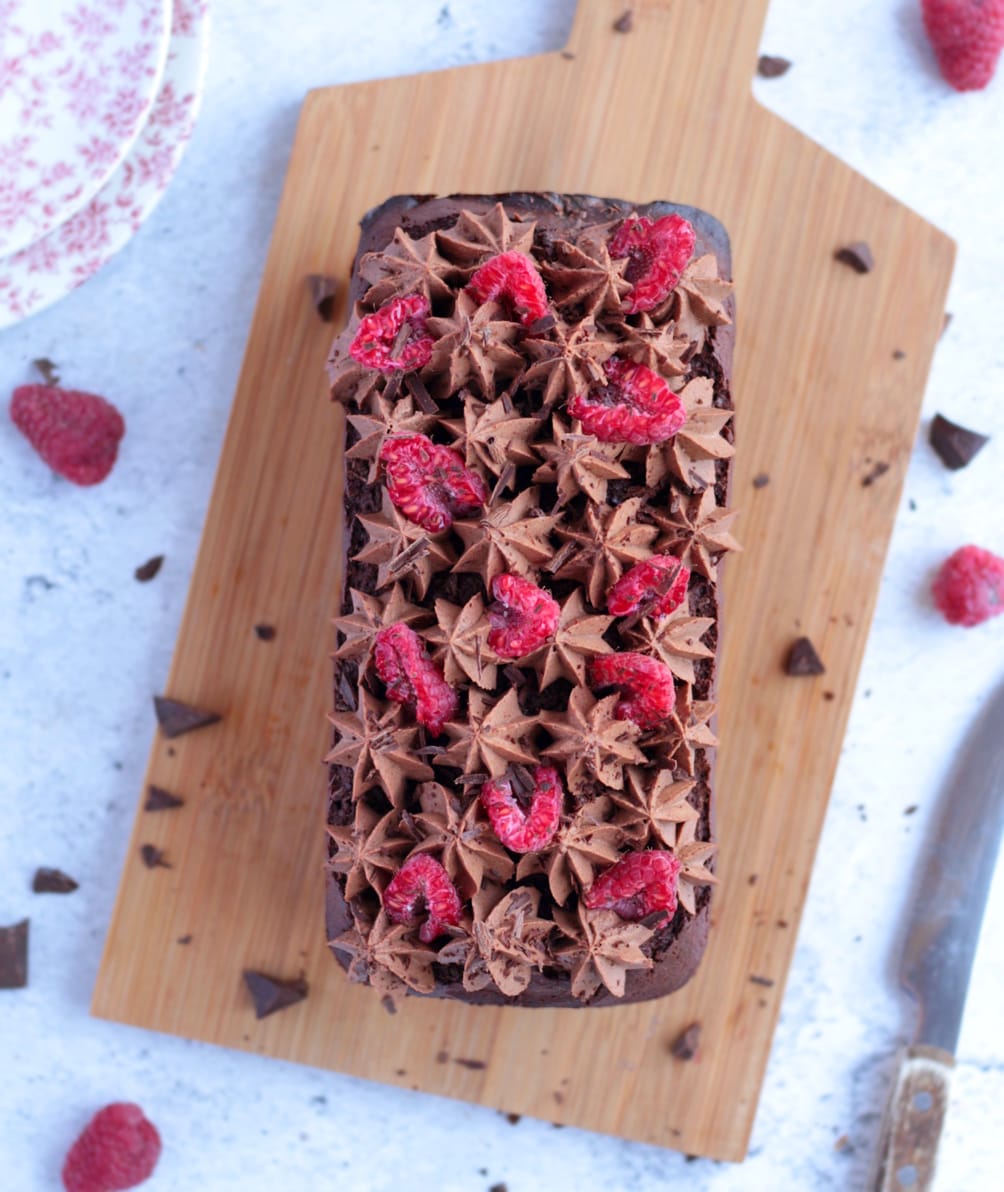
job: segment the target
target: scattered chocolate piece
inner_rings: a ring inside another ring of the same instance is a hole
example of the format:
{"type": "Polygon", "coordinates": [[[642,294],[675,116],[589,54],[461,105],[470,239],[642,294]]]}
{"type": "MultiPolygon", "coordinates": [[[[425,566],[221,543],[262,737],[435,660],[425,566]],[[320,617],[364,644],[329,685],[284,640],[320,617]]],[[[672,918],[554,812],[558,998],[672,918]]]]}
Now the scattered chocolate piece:
{"type": "Polygon", "coordinates": [[[912,804],[907,806],[904,810],[903,814],[906,816],[911,816],[917,812],[919,808],[919,804],[912,804]]]}
{"type": "Polygon", "coordinates": [[[953,312],[946,311],[944,312],[942,328],[940,334],[942,338],[953,320],[953,312]]]}
{"type": "Polygon", "coordinates": [[[790,68],[793,62],[781,56],[760,55],[757,64],[757,73],[761,78],[771,79],[783,76],[790,68]]]}
{"type": "Polygon", "coordinates": [[[758,874],[754,873],[749,875],[748,881],[748,885],[753,886],[757,884],[758,878],[758,874]]]}
{"type": "Polygon", "coordinates": [[[908,502],[908,508],[912,511],[916,511],[918,507],[917,506],[916,501],[911,497],[908,502]]]}
{"type": "Polygon", "coordinates": [[[439,1050],[435,1058],[437,1063],[444,1064],[449,1061],[449,1056],[448,1052],[444,1050],[439,1050]]]}
{"type": "Polygon", "coordinates": [[[256,970],[245,970],[243,974],[244,980],[253,1001],[256,1018],[261,1019],[298,1003],[307,997],[309,990],[308,982],[303,977],[292,980],[286,980],[270,976],[256,970]]]}
{"type": "Polygon", "coordinates": [[[153,845],[148,843],[142,845],[140,851],[141,859],[146,867],[152,869],[158,867],[171,868],[170,864],[164,860],[164,852],[153,845]]]}
{"type": "Polygon", "coordinates": [[[566,60],[570,61],[575,59],[575,54],[572,52],[566,50],[561,52],[561,57],[566,60]]]}
{"type": "Polygon", "coordinates": [[[543,334],[552,329],[556,324],[557,320],[553,313],[548,313],[535,320],[526,330],[527,336],[538,336],[543,334]]]}
{"type": "Polygon", "coordinates": [[[189,933],[177,938],[176,942],[180,945],[185,946],[189,945],[192,941],[193,937],[191,933],[189,933]]]}
{"type": "Polygon", "coordinates": [[[41,376],[46,385],[57,387],[61,384],[61,378],[58,370],[59,366],[54,363],[51,359],[44,357],[32,359],[32,365],[41,376]]]}
{"type": "Polygon", "coordinates": [[[495,1183],[489,1188],[488,1192],[508,1192],[507,1184],[503,1182],[495,1183]]]}
{"type": "Polygon", "coordinates": [[[165,555],[157,555],[149,559],[144,563],[136,568],[134,572],[134,576],[137,581],[145,583],[151,581],[160,571],[165,559],[165,555]]]}
{"type": "Polygon", "coordinates": [[[486,1062],[478,1059],[456,1058],[454,1063],[470,1070],[483,1070],[487,1068],[486,1062]]]}
{"type": "Polygon", "coordinates": [[[439,412],[439,406],[432,397],[427,387],[417,373],[412,373],[407,375],[406,384],[416,406],[424,414],[435,414],[439,412]]]}
{"type": "Polygon", "coordinates": [[[827,690],[823,692],[823,699],[829,702],[836,699],[835,692],[827,690]]]}
{"type": "Polygon", "coordinates": [[[772,987],[775,983],[774,979],[758,975],[750,975],[749,980],[750,982],[759,986],[768,987],[772,987]]]}
{"type": "Polygon", "coordinates": [[[930,444],[946,466],[952,470],[958,470],[967,466],[989,441],[989,437],[956,424],[939,413],[935,415],[930,428],[930,444]]]}
{"type": "Polygon", "coordinates": [[[843,1134],[834,1141],[834,1150],[838,1152],[844,1151],[850,1148],[850,1142],[847,1134],[843,1134]]]}
{"type": "Polygon", "coordinates": [[[309,274],[308,279],[308,284],[313,304],[318,315],[323,322],[333,322],[335,298],[337,293],[337,280],[333,276],[318,274],[309,274]]]}
{"type": "Polygon", "coordinates": [[[153,812],[173,809],[184,805],[184,799],[169,792],[158,786],[150,785],[147,789],[147,796],[144,806],[144,811],[153,812]]]}
{"type": "Polygon", "coordinates": [[[770,476],[766,473],[760,473],[756,476],[755,476],[752,482],[754,489],[761,489],[768,486],[770,482],[770,476]]]}
{"type": "Polygon", "coordinates": [[[269,624],[255,624],[254,631],[258,639],[266,642],[274,640],[276,636],[276,630],[274,626],[269,624]]]}
{"type": "Polygon", "coordinates": [[[503,669],[503,674],[514,688],[518,689],[526,685],[526,677],[520,669],[512,664],[508,664],[503,669]]]}
{"type": "Polygon", "coordinates": [[[627,9],[621,15],[613,24],[613,31],[620,33],[628,33],[632,31],[634,22],[632,9],[627,9]]]}
{"type": "Polygon", "coordinates": [[[79,888],[79,883],[59,869],[41,867],[36,870],[33,879],[32,888],[35,893],[43,893],[66,894],[71,893],[79,888]]]}
{"type": "Polygon", "coordinates": [[[874,267],[874,258],[869,245],[862,240],[840,248],[834,252],[834,258],[838,261],[849,266],[857,272],[863,274],[870,272],[874,267]]]}
{"type": "Polygon", "coordinates": [[[776,926],[781,929],[786,929],[789,925],[788,921],[782,918],[776,919],[776,926]]]}
{"type": "Polygon", "coordinates": [[[154,701],[157,720],[166,737],[173,739],[184,734],[215,723],[221,720],[221,716],[216,713],[205,711],[169,697],[155,696],[154,701]]]}
{"type": "Polygon", "coordinates": [[[890,470],[890,466],[887,462],[881,461],[877,461],[861,481],[862,487],[869,487],[890,470]]]}
{"type": "Polygon", "coordinates": [[[825,673],[825,667],[810,639],[806,637],[798,637],[790,647],[785,664],[785,672],[790,676],[816,676],[825,673]]]}
{"type": "MultiPolygon", "coordinates": [[[[388,994],[381,998],[381,1005],[386,1012],[391,1015],[395,1015],[398,1011],[397,1006],[393,998],[388,994]]],[[[417,1085],[412,1087],[417,1089],[417,1085]]]]}
{"type": "Polygon", "coordinates": [[[893,359],[898,360],[902,360],[906,358],[906,352],[901,349],[897,348],[892,352],[893,359]]]}
{"type": "Polygon", "coordinates": [[[681,1032],[673,1041],[670,1046],[670,1052],[673,1057],[682,1061],[691,1061],[696,1054],[699,1044],[701,1032],[701,1026],[700,1022],[694,1022],[681,1032]]]}
{"type": "Polygon", "coordinates": [[[510,1125],[517,1125],[521,1120],[522,1114],[510,1112],[505,1114],[505,1116],[510,1125]]]}
{"type": "Polygon", "coordinates": [[[8,927],[0,927],[0,989],[14,989],[23,988],[27,985],[28,971],[28,942],[29,920],[25,919],[8,927]]]}

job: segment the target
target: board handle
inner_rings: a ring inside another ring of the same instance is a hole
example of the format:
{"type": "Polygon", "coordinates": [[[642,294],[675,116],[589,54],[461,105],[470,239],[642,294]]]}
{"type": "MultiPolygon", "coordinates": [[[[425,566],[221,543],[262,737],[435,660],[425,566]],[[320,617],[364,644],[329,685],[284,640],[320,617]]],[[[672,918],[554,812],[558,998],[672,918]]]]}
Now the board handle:
{"type": "Polygon", "coordinates": [[[948,1106],[950,1076],[955,1060],[950,1053],[937,1048],[919,1045],[908,1048],[901,1054],[897,1072],[883,1121],[872,1192],[932,1192],[940,1138],[948,1106]]]}

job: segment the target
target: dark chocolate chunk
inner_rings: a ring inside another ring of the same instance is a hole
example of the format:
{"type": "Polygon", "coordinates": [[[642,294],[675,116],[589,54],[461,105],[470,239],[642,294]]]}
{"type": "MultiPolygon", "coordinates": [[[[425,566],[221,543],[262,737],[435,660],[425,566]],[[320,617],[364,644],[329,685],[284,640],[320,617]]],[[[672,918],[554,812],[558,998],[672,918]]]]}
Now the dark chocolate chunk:
{"type": "Polygon", "coordinates": [[[628,33],[632,31],[634,24],[633,11],[627,8],[613,24],[613,31],[620,33],[628,33]]]}
{"type": "Polygon", "coordinates": [[[269,624],[261,623],[254,626],[254,631],[258,639],[266,642],[274,640],[276,636],[276,630],[274,626],[269,624]]]}
{"type": "Polygon", "coordinates": [[[415,372],[407,375],[405,383],[408,390],[411,395],[415,405],[423,414],[435,414],[439,412],[439,406],[432,397],[424,382],[415,372]]]}
{"type": "Polygon", "coordinates": [[[760,473],[756,476],[755,476],[752,482],[754,489],[761,489],[769,485],[770,481],[770,476],[766,473],[760,473]]]}
{"type": "Polygon", "coordinates": [[[156,717],[161,728],[167,738],[175,738],[189,732],[216,723],[222,719],[219,714],[202,710],[190,705],[168,697],[154,696],[156,717]]]}
{"type": "Polygon", "coordinates": [[[759,975],[752,974],[748,977],[750,982],[759,986],[766,987],[772,987],[775,983],[774,979],[759,975]]]}
{"type": "Polygon", "coordinates": [[[59,869],[41,867],[36,870],[33,879],[32,888],[35,893],[69,894],[79,888],[79,883],[59,869]]]}
{"type": "Polygon", "coordinates": [[[184,805],[184,799],[169,792],[163,788],[151,784],[147,789],[147,796],[144,806],[144,811],[153,812],[173,809],[184,805]]]}
{"type": "Polygon", "coordinates": [[[489,1188],[488,1192],[508,1192],[508,1188],[507,1184],[503,1182],[495,1183],[489,1188]]]}
{"type": "Polygon", "coordinates": [[[550,330],[557,324],[556,316],[552,313],[548,313],[535,320],[526,330],[526,334],[532,337],[541,335],[550,330]]]}
{"type": "Polygon", "coordinates": [[[313,304],[318,315],[323,322],[333,322],[335,299],[337,292],[337,281],[333,276],[318,274],[309,274],[308,279],[308,284],[313,304]]]}
{"type": "Polygon", "coordinates": [[[863,487],[869,487],[890,470],[890,466],[887,462],[881,461],[877,461],[869,471],[862,479],[861,483],[863,487]]]}
{"type": "Polygon", "coordinates": [[[459,1065],[470,1070],[483,1070],[487,1068],[487,1063],[481,1060],[465,1058],[458,1058],[453,1061],[459,1065]]]}
{"type": "Polygon", "coordinates": [[[14,989],[26,987],[28,977],[28,942],[29,920],[25,919],[8,927],[0,927],[0,989],[14,989]]]}
{"type": "Polygon", "coordinates": [[[518,688],[525,686],[527,681],[526,677],[520,669],[512,664],[508,664],[503,669],[503,674],[513,687],[518,688]]]}
{"type": "Polygon", "coordinates": [[[955,423],[940,414],[936,414],[931,424],[930,433],[930,444],[949,470],[957,470],[966,467],[986,444],[990,437],[971,430],[955,423]]]}
{"type": "Polygon", "coordinates": [[[303,978],[288,980],[278,978],[253,970],[245,970],[243,974],[244,980],[253,1000],[256,1018],[261,1019],[298,1003],[307,997],[309,990],[308,982],[303,978]]]}
{"type": "Polygon", "coordinates": [[[701,1026],[700,1022],[694,1022],[682,1031],[673,1041],[670,1045],[670,1052],[674,1058],[684,1061],[691,1061],[696,1054],[699,1044],[701,1032],[701,1026]]]}
{"type": "Polygon", "coordinates": [[[874,267],[874,258],[869,245],[862,240],[842,247],[835,251],[834,258],[838,261],[849,266],[857,272],[863,274],[870,272],[874,267]]]}
{"type": "Polygon", "coordinates": [[[510,1125],[517,1125],[521,1120],[522,1115],[518,1113],[510,1112],[505,1114],[505,1116],[510,1125]]]}
{"type": "Polygon", "coordinates": [[[44,357],[32,359],[32,365],[42,377],[45,384],[57,387],[59,387],[61,380],[57,366],[51,359],[44,357]]]}
{"type": "Polygon", "coordinates": [[[441,1049],[437,1053],[435,1059],[438,1064],[445,1064],[449,1059],[449,1055],[447,1051],[441,1049]]]}
{"type": "Polygon", "coordinates": [[[799,637],[794,641],[789,650],[785,663],[785,672],[790,676],[816,676],[825,673],[825,667],[810,639],[806,637],[799,637]]]}
{"type": "Polygon", "coordinates": [[[906,352],[901,349],[897,348],[892,353],[894,359],[898,361],[906,358],[906,352]]]}
{"type": "Polygon", "coordinates": [[[135,569],[134,574],[135,579],[140,582],[148,582],[154,578],[159,572],[165,560],[165,555],[158,555],[152,557],[135,569]]]}
{"type": "Polygon", "coordinates": [[[757,64],[757,73],[761,78],[772,79],[785,75],[792,65],[791,61],[781,56],[760,55],[757,64]]]}
{"type": "Polygon", "coordinates": [[[141,846],[140,851],[141,859],[146,867],[152,869],[158,867],[171,868],[171,865],[165,860],[163,851],[151,844],[147,843],[141,846]]]}

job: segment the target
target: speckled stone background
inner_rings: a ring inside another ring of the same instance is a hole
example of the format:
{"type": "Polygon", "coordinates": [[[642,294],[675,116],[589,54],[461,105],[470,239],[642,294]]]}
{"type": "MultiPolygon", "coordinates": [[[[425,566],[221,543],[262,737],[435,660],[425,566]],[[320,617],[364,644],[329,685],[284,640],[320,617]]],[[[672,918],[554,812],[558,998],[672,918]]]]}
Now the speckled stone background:
{"type": "MultiPolygon", "coordinates": [[[[911,1022],[892,981],[892,944],[922,834],[965,727],[1004,673],[1004,618],[969,632],[944,625],[926,596],[933,569],[956,545],[973,540],[1004,553],[999,477],[1004,467],[1004,349],[1001,335],[1004,73],[986,93],[959,97],[939,81],[914,0],[774,0],[762,49],[794,60],[784,78],[754,84],[757,97],[955,236],[961,249],[949,307],[955,316],[939,347],[924,407],[925,425],[936,410],[997,436],[968,471],[947,473],[920,434],[914,453],[747,1162],[737,1168],[524,1119],[514,1126],[495,1112],[91,1020],[86,1013],[152,729],[149,696],[162,686],[183,604],[303,91],[315,86],[559,48],[571,21],[575,0],[328,0],[214,0],[214,48],[201,124],[174,184],[146,227],[109,267],[70,298],[0,336],[0,393],[28,379],[31,358],[46,355],[60,363],[65,382],[108,394],[126,414],[129,430],[117,469],[101,488],[81,491],[52,476],[4,418],[0,433],[0,925],[31,916],[31,985],[26,991],[0,993],[0,1187],[6,1192],[53,1190],[65,1149],[92,1111],[110,1099],[139,1099],[163,1132],[166,1150],[151,1189],[308,1192],[332,1186],[357,1192],[482,1192],[504,1180],[510,1192],[551,1189],[719,1192],[863,1190],[894,1055],[911,1022]],[[32,895],[30,877],[38,864],[64,867],[82,883],[71,897],[32,895]],[[135,583],[133,568],[158,552],[168,561],[151,584],[135,583]]],[[[973,978],[938,1184],[939,1192],[981,1192],[1000,1187],[1000,1107],[1004,1102],[1004,880],[997,881],[973,978]]]]}

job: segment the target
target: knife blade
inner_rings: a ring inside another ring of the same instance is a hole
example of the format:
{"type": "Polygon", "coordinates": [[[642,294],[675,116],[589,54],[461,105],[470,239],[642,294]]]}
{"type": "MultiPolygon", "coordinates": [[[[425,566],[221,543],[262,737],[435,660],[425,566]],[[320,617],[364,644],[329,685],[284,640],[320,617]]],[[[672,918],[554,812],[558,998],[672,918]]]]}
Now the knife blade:
{"type": "Polygon", "coordinates": [[[1004,684],[993,695],[965,739],[939,797],[932,826],[921,856],[917,883],[911,900],[899,972],[900,983],[918,1005],[919,1012],[912,1042],[902,1057],[884,1119],[874,1189],[878,1192],[927,1192],[933,1185],[938,1143],[948,1102],[949,1077],[958,1040],[972,966],[1004,826],[1004,684]]]}

